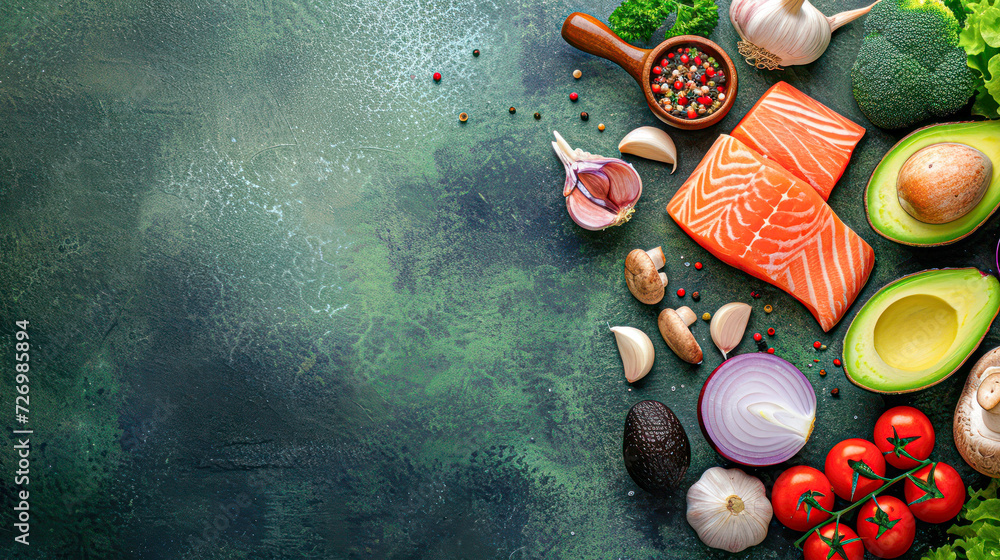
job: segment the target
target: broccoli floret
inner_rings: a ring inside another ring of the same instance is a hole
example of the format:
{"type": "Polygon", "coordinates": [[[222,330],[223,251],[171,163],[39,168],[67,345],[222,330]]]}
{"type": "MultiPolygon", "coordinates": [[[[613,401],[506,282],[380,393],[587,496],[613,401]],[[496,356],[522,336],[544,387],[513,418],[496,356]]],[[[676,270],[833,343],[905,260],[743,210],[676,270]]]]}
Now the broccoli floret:
{"type": "Polygon", "coordinates": [[[973,74],[966,64],[965,51],[958,46],[958,23],[951,11],[939,0],[883,0],[873,7],[865,23],[866,34],[851,73],[854,96],[859,106],[872,123],[883,128],[899,128],[909,126],[932,116],[944,116],[961,109],[972,95],[975,83],[973,74]]]}
{"type": "Polygon", "coordinates": [[[714,0],[693,0],[692,6],[673,0],[626,0],[613,11],[608,20],[611,29],[626,41],[633,42],[647,41],[673,12],[677,14],[674,24],[665,34],[665,38],[686,34],[707,36],[715,29],[718,19],[718,10],[714,0]]]}

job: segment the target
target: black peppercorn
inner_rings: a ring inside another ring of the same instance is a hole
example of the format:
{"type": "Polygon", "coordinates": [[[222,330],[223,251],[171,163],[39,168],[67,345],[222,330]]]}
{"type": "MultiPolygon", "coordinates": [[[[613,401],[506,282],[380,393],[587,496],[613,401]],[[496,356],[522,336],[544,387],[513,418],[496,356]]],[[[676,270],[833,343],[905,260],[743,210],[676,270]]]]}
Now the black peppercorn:
{"type": "Polygon", "coordinates": [[[585,121],[589,120],[589,114],[586,112],[581,112],[580,116],[581,120],[585,121]]]}
{"type": "Polygon", "coordinates": [[[692,299],[695,301],[700,301],[700,292],[696,291],[692,293],[692,299]]]}
{"type": "Polygon", "coordinates": [[[480,51],[479,49],[475,49],[474,51],[473,49],[473,56],[477,57],[480,55],[480,51]]]}
{"type": "Polygon", "coordinates": [[[516,112],[516,108],[512,106],[508,110],[510,114],[515,114],[516,112]]]}
{"type": "Polygon", "coordinates": [[[839,395],[839,390],[838,388],[835,388],[831,389],[831,395],[836,397],[837,396],[839,395]]]}
{"type": "Polygon", "coordinates": [[[539,120],[541,119],[541,115],[539,112],[535,112],[534,114],[534,118],[535,120],[539,120]]]}

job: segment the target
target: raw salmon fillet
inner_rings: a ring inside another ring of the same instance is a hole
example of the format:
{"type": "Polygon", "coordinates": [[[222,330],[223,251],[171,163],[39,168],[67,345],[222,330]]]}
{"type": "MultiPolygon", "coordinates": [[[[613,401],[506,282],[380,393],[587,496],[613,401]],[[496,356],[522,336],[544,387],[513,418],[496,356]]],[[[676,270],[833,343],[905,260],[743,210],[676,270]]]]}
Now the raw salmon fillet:
{"type": "Polygon", "coordinates": [[[869,245],[841,221],[811,186],[730,136],[722,134],[667,206],[667,211],[684,231],[720,260],[784,290],[806,306],[825,331],[829,331],[844,315],[867,281],[874,264],[874,252],[869,245]]]}
{"type": "Polygon", "coordinates": [[[853,150],[865,133],[865,129],[828,108],[785,82],[778,82],[767,91],[730,134],[759,153],[773,160],[797,177],[808,182],[826,201],[848,164],[853,150]]]}

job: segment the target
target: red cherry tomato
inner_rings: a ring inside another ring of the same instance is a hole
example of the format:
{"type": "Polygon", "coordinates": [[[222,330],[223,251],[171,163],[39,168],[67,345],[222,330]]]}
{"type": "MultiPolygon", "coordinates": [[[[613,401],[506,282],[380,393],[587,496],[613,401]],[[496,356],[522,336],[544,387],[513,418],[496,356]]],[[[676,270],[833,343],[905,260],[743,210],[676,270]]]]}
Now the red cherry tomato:
{"type": "Polygon", "coordinates": [[[890,409],[883,413],[876,423],[874,430],[874,442],[889,464],[899,469],[908,470],[917,466],[919,461],[927,459],[930,455],[935,443],[935,433],[928,417],[916,408],[905,406],[899,406],[890,409]],[[895,452],[897,444],[917,461],[895,452]]]}
{"type": "Polygon", "coordinates": [[[784,525],[793,530],[803,532],[829,519],[829,514],[815,507],[815,504],[832,512],[835,498],[832,486],[826,476],[820,470],[807,466],[794,466],[781,473],[774,483],[771,500],[774,516],[784,525]]]}
{"type": "Polygon", "coordinates": [[[863,504],[858,512],[857,531],[866,549],[874,555],[883,558],[896,558],[909,550],[914,540],[916,527],[914,516],[902,501],[892,496],[880,496],[863,504]]]}
{"type": "Polygon", "coordinates": [[[904,496],[914,516],[923,521],[934,523],[942,523],[950,520],[956,516],[962,508],[966,498],[966,487],[957,471],[948,464],[938,462],[926,466],[916,472],[913,476],[920,481],[922,486],[928,485],[929,473],[933,467],[934,472],[933,477],[934,483],[927,488],[921,488],[908,477],[904,484],[904,496]],[[921,502],[927,494],[941,494],[921,502]]]}
{"type": "Polygon", "coordinates": [[[806,540],[803,547],[805,560],[864,560],[864,546],[856,533],[845,524],[830,523],[819,530],[819,534],[813,532],[806,540]]]}
{"type": "Polygon", "coordinates": [[[852,438],[841,442],[834,446],[827,455],[824,470],[837,495],[848,501],[856,501],[882,486],[883,480],[868,478],[851,465],[856,465],[861,471],[866,470],[864,465],[877,475],[885,476],[885,462],[877,447],[871,442],[858,438],[852,438]]]}

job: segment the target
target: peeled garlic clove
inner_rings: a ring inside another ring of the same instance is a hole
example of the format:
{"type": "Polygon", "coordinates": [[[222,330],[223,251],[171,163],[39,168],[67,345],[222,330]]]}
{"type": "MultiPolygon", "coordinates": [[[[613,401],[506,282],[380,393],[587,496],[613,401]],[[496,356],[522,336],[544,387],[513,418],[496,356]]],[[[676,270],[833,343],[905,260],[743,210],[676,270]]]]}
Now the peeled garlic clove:
{"type": "Polygon", "coordinates": [[[666,132],[656,127],[644,126],[629,132],[620,142],[618,148],[621,153],[627,153],[648,159],[672,164],[672,174],[676,169],[677,157],[675,144],[666,132]]]}
{"type": "Polygon", "coordinates": [[[711,319],[710,331],[713,341],[723,354],[724,358],[728,357],[728,352],[738,346],[744,335],[752,309],[748,304],[735,302],[722,306],[711,319]]]}
{"type": "Polygon", "coordinates": [[[641,178],[631,165],[617,158],[607,158],[571,148],[559,133],[555,132],[556,141],[551,144],[566,170],[563,194],[566,199],[567,209],[573,221],[585,229],[595,231],[622,224],[629,220],[642,190],[641,178]]]}
{"type": "Polygon", "coordinates": [[[610,329],[614,333],[623,364],[627,381],[632,383],[644,377],[651,369],[654,358],[654,349],[650,338],[641,330],[626,326],[617,326],[610,329]]]}

